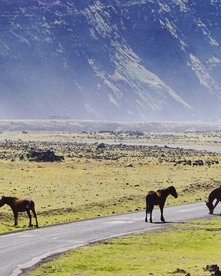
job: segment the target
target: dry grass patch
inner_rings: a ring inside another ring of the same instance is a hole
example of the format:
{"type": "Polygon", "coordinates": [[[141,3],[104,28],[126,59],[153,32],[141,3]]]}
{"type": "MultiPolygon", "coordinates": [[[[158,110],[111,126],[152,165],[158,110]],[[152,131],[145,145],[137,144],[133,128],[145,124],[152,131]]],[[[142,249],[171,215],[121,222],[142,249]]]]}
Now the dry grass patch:
{"type": "MultiPolygon", "coordinates": [[[[43,141],[39,133],[23,134],[19,133],[17,137],[30,135],[29,142],[25,139],[10,141],[1,141],[0,146],[0,194],[15,196],[23,198],[30,196],[36,203],[40,226],[74,220],[143,210],[145,206],[145,196],[147,191],[174,185],[181,196],[177,199],[170,198],[167,204],[175,204],[205,200],[210,190],[220,183],[220,162],[221,158],[219,154],[188,150],[142,146],[129,146],[123,144],[111,145],[105,144],[105,148],[98,148],[98,144],[89,144],[72,142],[71,138],[81,134],[51,133],[51,143],[49,133],[42,133],[43,141]],[[65,157],[64,162],[33,162],[18,159],[21,153],[32,147],[43,149],[51,149],[65,157]],[[192,166],[177,162],[184,159],[191,160],[215,160],[219,162],[212,165],[192,166]],[[66,141],[68,136],[70,140],[66,141]]],[[[13,222],[11,211],[7,205],[0,209],[0,232],[11,231],[13,222]]],[[[19,222],[20,228],[27,224],[27,219],[21,216],[19,222]]]]}

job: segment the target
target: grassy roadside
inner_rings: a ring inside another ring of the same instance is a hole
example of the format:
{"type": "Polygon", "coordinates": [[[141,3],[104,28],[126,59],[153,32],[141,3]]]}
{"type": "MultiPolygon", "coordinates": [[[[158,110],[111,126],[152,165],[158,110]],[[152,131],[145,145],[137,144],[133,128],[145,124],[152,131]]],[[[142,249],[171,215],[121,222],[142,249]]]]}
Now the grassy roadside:
{"type": "Polygon", "coordinates": [[[103,241],[96,244],[76,249],[68,252],[59,258],[44,264],[29,275],[33,276],[50,275],[111,275],[186,275],[189,273],[195,276],[210,275],[212,274],[205,270],[206,266],[212,264],[217,264],[221,266],[220,260],[221,260],[220,242],[221,238],[221,223],[220,218],[205,220],[198,220],[169,226],[164,230],[156,230],[150,233],[139,235],[134,235],[126,237],[103,241]]]}

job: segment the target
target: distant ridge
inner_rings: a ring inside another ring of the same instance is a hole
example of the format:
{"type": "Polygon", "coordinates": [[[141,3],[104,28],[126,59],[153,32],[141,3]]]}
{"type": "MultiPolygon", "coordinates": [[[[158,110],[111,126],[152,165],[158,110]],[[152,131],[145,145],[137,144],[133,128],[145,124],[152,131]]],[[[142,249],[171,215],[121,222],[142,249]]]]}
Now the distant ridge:
{"type": "Polygon", "coordinates": [[[121,132],[130,131],[153,132],[164,132],[205,131],[221,131],[221,122],[199,122],[201,121],[191,122],[186,121],[180,122],[142,122],[107,122],[103,121],[71,120],[0,120],[0,132],[15,131],[51,131],[74,132],[91,132],[108,131],[121,132]]]}
{"type": "Polygon", "coordinates": [[[48,118],[52,113],[59,117],[113,121],[198,120],[219,120],[221,115],[221,31],[221,2],[213,0],[170,0],[166,1],[156,0],[89,0],[85,1],[75,0],[1,0],[0,5],[1,14],[0,51],[0,118],[48,118]]]}

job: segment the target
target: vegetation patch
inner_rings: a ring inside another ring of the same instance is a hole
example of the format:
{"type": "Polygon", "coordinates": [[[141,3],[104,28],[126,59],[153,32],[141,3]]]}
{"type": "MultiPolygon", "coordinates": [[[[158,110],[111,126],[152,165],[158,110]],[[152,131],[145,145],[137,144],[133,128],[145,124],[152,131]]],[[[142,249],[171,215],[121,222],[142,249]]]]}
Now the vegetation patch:
{"type": "MultiPolygon", "coordinates": [[[[210,191],[220,185],[221,155],[218,153],[167,146],[161,147],[155,144],[206,145],[220,146],[220,132],[149,133],[132,131],[122,132],[111,131],[74,133],[70,132],[0,132],[0,195],[16,196],[22,198],[32,198],[35,202],[40,226],[48,225],[88,218],[145,210],[145,196],[148,191],[175,185],[179,195],[178,199],[168,198],[167,205],[206,200],[210,191]],[[54,156],[65,157],[60,160],[54,160],[54,156]],[[45,157],[37,159],[49,151],[51,153],[45,157]],[[53,157],[53,162],[47,161],[49,156],[53,157]],[[38,153],[32,155],[31,149],[38,153]]],[[[171,226],[164,232],[158,231],[142,235],[102,242],[96,245],[81,248],[67,254],[56,263],[51,263],[42,267],[35,275],[46,275],[50,273],[57,275],[177,275],[185,274],[198,275],[209,275],[212,263],[220,266],[220,233],[221,226],[219,220],[192,222],[171,226]]],[[[12,212],[8,206],[3,206],[0,210],[0,233],[28,228],[28,219],[25,214],[19,214],[19,225],[14,228],[12,212]]]]}
{"type": "MultiPolygon", "coordinates": [[[[171,197],[167,200],[168,205],[205,200],[211,190],[220,185],[221,155],[217,153],[164,146],[137,144],[138,139],[168,139],[173,135],[157,134],[141,134],[136,132],[116,133],[109,132],[97,133],[29,132],[1,132],[0,137],[0,195],[11,196],[22,198],[32,198],[35,202],[40,226],[54,224],[81,219],[145,210],[145,195],[149,191],[174,185],[180,196],[175,200],[171,197]],[[202,160],[203,166],[193,166],[194,160],[202,160]],[[65,157],[62,162],[54,160],[56,156],[65,157]],[[128,144],[129,139],[136,139],[133,144],[128,144]],[[190,160],[189,166],[181,160],[190,160]],[[216,161],[209,165],[207,160],[216,161]],[[52,158],[53,162],[45,162],[52,158]]],[[[9,206],[3,206],[0,210],[0,233],[21,229],[27,226],[28,220],[25,214],[19,214],[19,228],[13,228],[13,216],[9,206]]],[[[189,141],[196,134],[186,135],[185,143],[189,141]]],[[[209,137],[217,139],[217,135],[209,137]]],[[[184,134],[180,134],[180,140],[184,134]]],[[[177,133],[172,134],[178,137],[177,133]]]]}
{"type": "Polygon", "coordinates": [[[76,249],[68,252],[61,257],[43,265],[31,273],[31,275],[43,275],[47,274],[58,275],[55,269],[59,269],[59,275],[195,275],[193,276],[211,275],[211,269],[215,268],[212,264],[216,264],[216,269],[221,266],[220,260],[221,258],[220,244],[221,234],[221,222],[219,218],[217,219],[201,220],[171,225],[164,230],[157,230],[141,235],[134,235],[127,237],[103,241],[96,244],[76,249]]]}

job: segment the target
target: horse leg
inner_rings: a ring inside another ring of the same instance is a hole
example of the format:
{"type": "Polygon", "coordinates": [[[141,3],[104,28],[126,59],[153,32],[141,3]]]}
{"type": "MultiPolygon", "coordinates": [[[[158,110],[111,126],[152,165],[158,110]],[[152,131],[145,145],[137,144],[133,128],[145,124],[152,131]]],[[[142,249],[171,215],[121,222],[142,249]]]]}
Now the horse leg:
{"type": "Polygon", "coordinates": [[[32,224],[32,217],[29,209],[28,208],[27,212],[29,219],[29,227],[30,227],[34,226],[32,224]]]}
{"type": "Polygon", "coordinates": [[[163,212],[164,204],[162,205],[160,205],[161,219],[162,222],[165,222],[164,215],[163,217],[163,212]]]}
{"type": "Polygon", "coordinates": [[[14,217],[14,226],[17,226],[18,222],[18,212],[17,211],[13,211],[14,217]]]}
{"type": "Polygon", "coordinates": [[[214,205],[213,209],[213,211],[218,204],[219,202],[219,200],[217,199],[214,205]]]}
{"type": "Polygon", "coordinates": [[[150,216],[150,223],[152,223],[152,214],[154,206],[151,205],[149,208],[150,216]]]}
{"type": "Polygon", "coordinates": [[[146,206],[146,213],[145,218],[145,222],[148,222],[147,216],[148,212],[148,208],[146,206]]]}
{"type": "Polygon", "coordinates": [[[146,211],[145,222],[148,222],[147,215],[149,211],[149,206],[147,198],[146,200],[146,211]]]}
{"type": "Polygon", "coordinates": [[[35,218],[36,223],[36,227],[38,227],[38,224],[37,215],[34,208],[33,207],[32,211],[35,218]]]}

